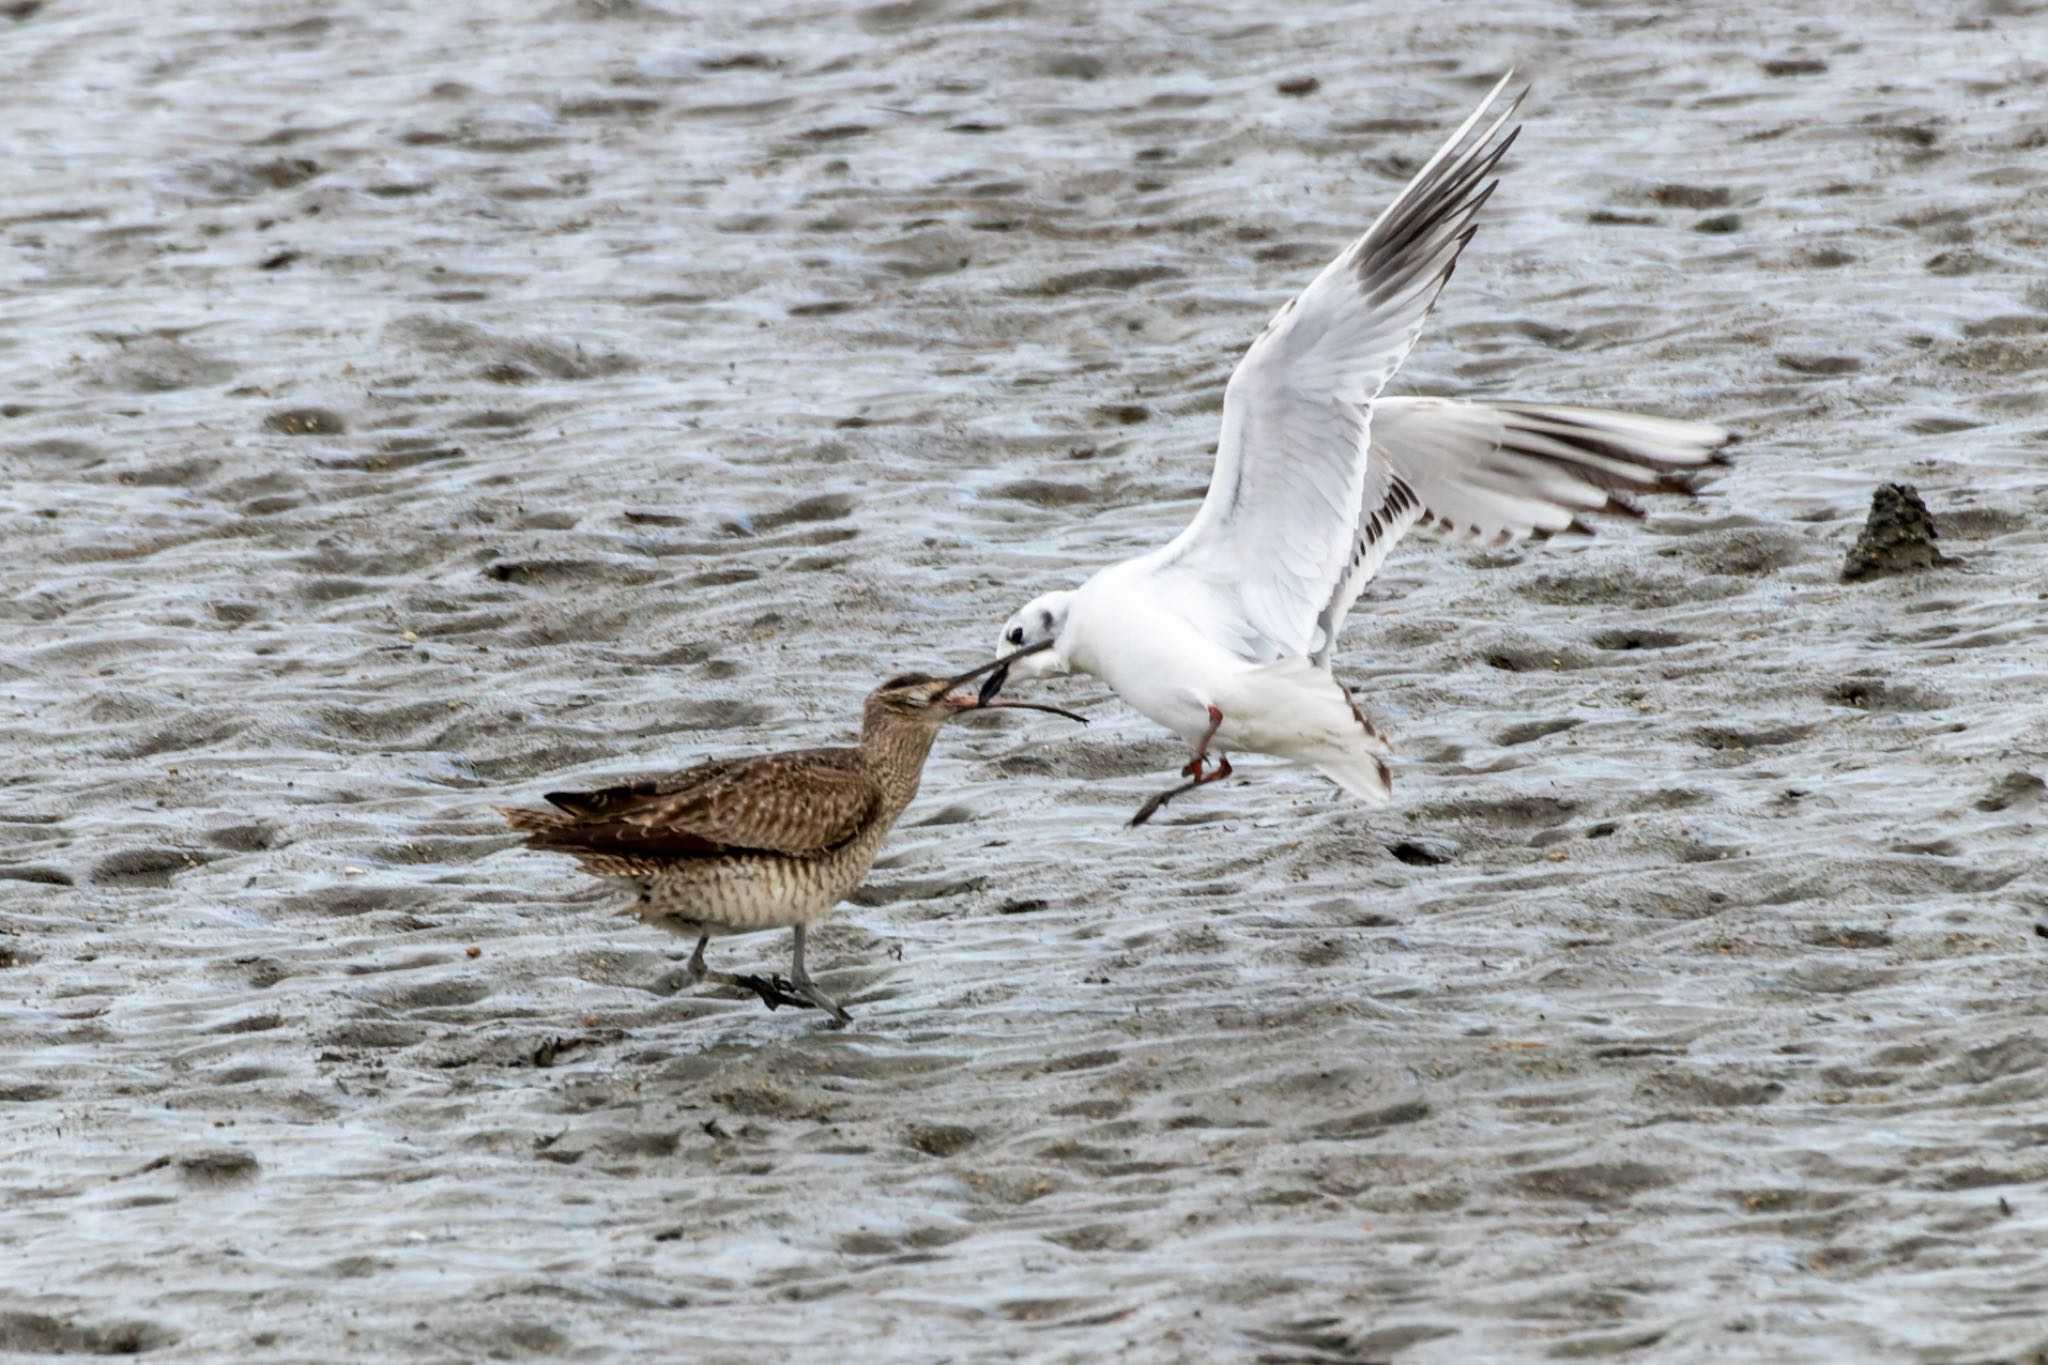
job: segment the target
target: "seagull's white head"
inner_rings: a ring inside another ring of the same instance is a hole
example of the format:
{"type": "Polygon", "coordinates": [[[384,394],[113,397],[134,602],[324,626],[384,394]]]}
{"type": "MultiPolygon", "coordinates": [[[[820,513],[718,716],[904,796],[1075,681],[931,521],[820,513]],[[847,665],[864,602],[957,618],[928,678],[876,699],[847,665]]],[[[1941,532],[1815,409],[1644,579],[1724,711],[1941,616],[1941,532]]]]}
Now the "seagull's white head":
{"type": "Polygon", "coordinates": [[[1072,670],[1057,642],[1067,625],[1071,603],[1076,594],[1072,591],[1055,591],[1036,598],[1008,619],[1002,629],[1000,649],[1007,653],[1022,647],[1055,641],[1053,648],[1018,659],[1012,667],[1010,676],[1031,679],[1067,674],[1072,670]]]}

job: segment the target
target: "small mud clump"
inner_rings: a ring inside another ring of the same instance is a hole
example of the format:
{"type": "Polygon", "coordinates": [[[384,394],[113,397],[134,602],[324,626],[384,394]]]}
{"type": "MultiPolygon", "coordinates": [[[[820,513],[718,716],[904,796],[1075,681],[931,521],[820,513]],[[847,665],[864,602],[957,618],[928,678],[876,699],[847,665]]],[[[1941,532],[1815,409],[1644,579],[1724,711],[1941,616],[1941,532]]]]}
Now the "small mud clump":
{"type": "Polygon", "coordinates": [[[1864,528],[1848,554],[1842,575],[1843,582],[1852,582],[1932,567],[1951,562],[1933,546],[1938,534],[1928,508],[1912,486],[1890,482],[1876,489],[1864,528]]]}

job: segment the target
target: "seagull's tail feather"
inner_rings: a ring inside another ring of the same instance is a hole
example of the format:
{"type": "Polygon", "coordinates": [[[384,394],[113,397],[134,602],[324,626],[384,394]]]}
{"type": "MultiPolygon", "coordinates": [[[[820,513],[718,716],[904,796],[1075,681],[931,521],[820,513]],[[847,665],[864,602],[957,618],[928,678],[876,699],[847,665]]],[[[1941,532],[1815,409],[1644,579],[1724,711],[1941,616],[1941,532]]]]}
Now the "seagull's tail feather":
{"type": "Polygon", "coordinates": [[[1395,751],[1376,725],[1366,719],[1366,713],[1343,684],[1337,684],[1337,691],[1352,710],[1352,720],[1358,724],[1358,735],[1342,745],[1330,745],[1310,760],[1318,772],[1369,806],[1382,806],[1395,798],[1395,775],[1382,756],[1395,751]]]}
{"type": "Polygon", "coordinates": [[[1375,807],[1384,807],[1391,802],[1392,778],[1389,766],[1381,755],[1360,750],[1354,753],[1325,755],[1312,761],[1316,769],[1349,793],[1375,807]]]}
{"type": "MultiPolygon", "coordinates": [[[[1386,736],[1373,724],[1347,690],[1327,669],[1295,656],[1285,656],[1246,675],[1255,682],[1248,692],[1266,703],[1249,717],[1258,741],[1244,747],[1285,756],[1313,767],[1356,797],[1378,808],[1391,801],[1392,775],[1385,757],[1394,751],[1386,736]]],[[[1229,701],[1222,703],[1226,716],[1232,713],[1229,701]]]]}
{"type": "Polygon", "coordinates": [[[1348,708],[1358,732],[1346,743],[1332,748],[1312,760],[1319,771],[1353,795],[1376,807],[1383,807],[1391,803],[1392,773],[1383,755],[1393,752],[1392,746],[1385,736],[1369,719],[1345,686],[1332,677],[1331,681],[1348,708]]]}

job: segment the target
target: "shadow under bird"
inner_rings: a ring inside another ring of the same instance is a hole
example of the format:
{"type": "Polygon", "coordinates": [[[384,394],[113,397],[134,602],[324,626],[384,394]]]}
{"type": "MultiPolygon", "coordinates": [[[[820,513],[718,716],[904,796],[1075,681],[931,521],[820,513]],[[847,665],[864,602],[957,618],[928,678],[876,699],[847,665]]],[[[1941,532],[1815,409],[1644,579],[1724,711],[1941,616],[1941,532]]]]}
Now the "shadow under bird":
{"type": "Polygon", "coordinates": [[[713,936],[791,928],[794,943],[789,977],[720,977],[757,993],[771,1009],[783,1004],[817,1007],[843,1026],[849,1013],[814,984],[805,968],[806,931],[864,880],[890,829],[917,793],[926,761],[940,726],[962,713],[998,709],[1037,709],[1085,723],[1085,717],[1057,707],[957,693],[953,690],[1047,646],[1037,644],[951,679],[912,673],[889,679],[866,698],[858,747],[811,748],[706,763],[666,777],[586,792],[553,792],[544,797],[557,809],[497,808],[530,847],[572,855],[588,873],[626,882],[637,894],[630,912],[645,922],[698,940],[688,966],[693,982],[706,979],[705,948],[713,936]]]}
{"type": "MultiPolygon", "coordinates": [[[[1500,545],[1568,530],[1585,531],[1589,513],[1640,515],[1627,493],[1691,490],[1688,473],[1715,462],[1728,434],[1705,423],[1568,406],[1381,395],[1419,335],[1498,181],[1490,177],[1520,129],[1508,128],[1522,97],[1496,113],[1506,76],[1370,227],[1269,321],[1228,380],[1212,482],[1191,524],[1165,547],[1099,570],[1078,589],[1042,594],[1004,622],[1003,646],[1051,645],[1014,668],[1019,679],[1085,672],[1103,680],[1129,704],[1194,746],[1185,784],[1147,800],[1130,823],[1141,824],[1171,797],[1231,775],[1228,752],[1262,752],[1306,763],[1370,805],[1391,799],[1390,745],[1330,671],[1330,654],[1350,608],[1402,535],[1418,525],[1467,544],[1500,545]]],[[[1006,666],[990,676],[981,696],[992,699],[1011,673],[1006,666]]]]}

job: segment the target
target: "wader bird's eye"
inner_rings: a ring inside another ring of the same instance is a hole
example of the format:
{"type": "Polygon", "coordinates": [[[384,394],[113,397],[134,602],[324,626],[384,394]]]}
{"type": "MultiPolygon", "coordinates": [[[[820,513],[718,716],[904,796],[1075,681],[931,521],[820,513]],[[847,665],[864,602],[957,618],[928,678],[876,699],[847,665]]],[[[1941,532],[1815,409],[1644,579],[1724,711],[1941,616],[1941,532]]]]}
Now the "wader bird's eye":
{"type": "Polygon", "coordinates": [[[1024,633],[1021,626],[1010,629],[1007,638],[1009,644],[1021,646],[1024,642],[1024,633]]]}

